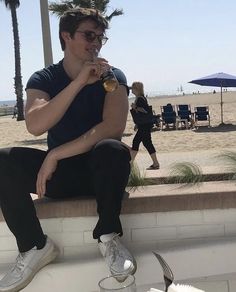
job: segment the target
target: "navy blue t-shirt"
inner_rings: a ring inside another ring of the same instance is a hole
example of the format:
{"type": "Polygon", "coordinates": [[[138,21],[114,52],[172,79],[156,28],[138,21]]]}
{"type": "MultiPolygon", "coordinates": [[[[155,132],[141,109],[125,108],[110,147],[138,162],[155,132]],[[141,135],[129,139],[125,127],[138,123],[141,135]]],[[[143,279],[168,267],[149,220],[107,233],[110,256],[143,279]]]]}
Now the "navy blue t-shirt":
{"type": "MultiPolygon", "coordinates": [[[[103,108],[106,92],[100,80],[99,80],[94,83],[87,85],[83,88],[79,92],[64,115],[58,123],[50,129],[48,131],[47,141],[49,150],[77,138],[102,121],[103,108]]],[[[51,99],[53,98],[61,91],[70,84],[71,80],[64,70],[63,64],[63,60],[58,63],[36,72],[31,76],[26,85],[26,89],[37,89],[48,93],[51,99]]],[[[128,91],[127,81],[123,72],[116,68],[112,68],[113,71],[119,83],[126,86],[128,91]]]]}

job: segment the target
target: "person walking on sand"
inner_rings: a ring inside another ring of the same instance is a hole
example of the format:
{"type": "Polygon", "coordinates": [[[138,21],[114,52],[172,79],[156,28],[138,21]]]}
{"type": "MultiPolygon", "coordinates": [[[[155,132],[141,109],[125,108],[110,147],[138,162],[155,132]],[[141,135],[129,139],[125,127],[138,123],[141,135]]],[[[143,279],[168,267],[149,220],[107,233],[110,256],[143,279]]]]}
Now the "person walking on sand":
{"type": "Polygon", "coordinates": [[[94,9],[74,8],[65,12],[60,19],[59,34],[64,57],[60,62],[36,72],[29,79],[26,86],[27,99],[25,114],[26,125],[29,132],[37,137],[47,131],[48,151],[23,147],[15,147],[0,150],[0,182],[1,186],[0,201],[2,212],[9,228],[16,238],[19,254],[13,267],[0,281],[0,291],[18,291],[24,288],[32,279],[38,270],[55,259],[58,253],[57,248],[51,239],[42,230],[30,193],[36,193],[40,199],[44,196],[54,199],[76,196],[91,196],[96,197],[98,217],[98,221],[93,231],[93,238],[97,240],[99,247],[112,275],[119,277],[119,281],[125,280],[127,274],[134,274],[136,270],[136,263],[134,257],[120,241],[120,237],[123,233],[119,216],[121,209],[123,195],[127,184],[130,172],[130,150],[120,141],[126,125],[128,109],[128,88],[126,78],[123,72],[117,68],[111,67],[105,59],[94,57],[108,39],[105,34],[108,24],[104,16],[94,9]],[[106,92],[100,77],[108,69],[112,70],[119,83],[118,88],[111,92],[106,92]]]}
{"type": "MultiPolygon", "coordinates": [[[[160,167],[159,163],[157,159],[156,152],[155,148],[152,142],[151,135],[151,130],[153,126],[153,124],[150,120],[150,122],[140,124],[136,123],[137,131],[133,140],[132,144],[131,157],[133,162],[138,152],[141,141],[147,150],[153,162],[151,166],[146,169],[149,170],[159,169],[160,167]]],[[[136,97],[134,103],[131,104],[131,108],[138,113],[147,114],[149,109],[147,108],[149,107],[147,99],[144,94],[144,87],[142,82],[133,82],[132,87],[132,92],[135,96],[136,97]]]]}

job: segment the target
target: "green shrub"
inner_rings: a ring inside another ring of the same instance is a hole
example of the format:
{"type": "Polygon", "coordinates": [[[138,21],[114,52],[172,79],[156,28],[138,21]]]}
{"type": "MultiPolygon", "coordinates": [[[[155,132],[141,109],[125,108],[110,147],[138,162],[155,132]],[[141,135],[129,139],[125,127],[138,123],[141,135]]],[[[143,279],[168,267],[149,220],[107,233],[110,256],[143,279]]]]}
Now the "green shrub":
{"type": "Polygon", "coordinates": [[[218,155],[217,158],[221,159],[225,162],[224,166],[230,171],[229,178],[229,179],[234,180],[236,180],[236,152],[230,151],[226,151],[221,154],[218,155]]]}
{"type": "Polygon", "coordinates": [[[142,175],[137,164],[136,163],[132,163],[131,166],[131,170],[127,186],[129,189],[130,191],[131,189],[134,190],[138,188],[138,187],[147,185],[147,182],[145,178],[145,174],[142,175]]]}
{"type": "Polygon", "coordinates": [[[169,178],[167,180],[168,183],[174,183],[187,185],[192,184],[197,184],[203,181],[203,177],[201,168],[197,165],[193,163],[189,162],[182,162],[174,164],[173,164],[170,170],[169,178]]]}

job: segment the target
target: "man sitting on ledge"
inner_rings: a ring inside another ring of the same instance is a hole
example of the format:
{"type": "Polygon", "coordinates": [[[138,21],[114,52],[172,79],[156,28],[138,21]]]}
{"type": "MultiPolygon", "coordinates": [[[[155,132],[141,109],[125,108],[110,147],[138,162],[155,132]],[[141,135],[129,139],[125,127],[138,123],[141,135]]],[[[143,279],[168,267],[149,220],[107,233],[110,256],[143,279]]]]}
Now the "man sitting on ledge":
{"type": "Polygon", "coordinates": [[[105,31],[108,27],[108,23],[100,13],[93,9],[73,9],[64,13],[60,20],[59,34],[64,57],[60,62],[38,71],[31,76],[26,86],[27,98],[25,117],[28,131],[33,135],[37,136],[47,132],[48,151],[22,147],[16,147],[0,150],[0,178],[1,190],[0,197],[2,212],[9,228],[14,235],[18,246],[19,252],[15,265],[0,281],[0,292],[7,291],[18,291],[26,286],[32,279],[38,270],[55,259],[58,253],[56,246],[44,233],[39,222],[30,193],[36,193],[40,198],[44,196],[51,198],[64,198],[74,196],[95,196],[97,203],[98,221],[93,232],[94,239],[98,240],[100,250],[106,261],[112,274],[133,274],[136,270],[136,264],[132,255],[121,243],[119,238],[122,234],[122,226],[119,218],[123,194],[128,181],[130,170],[130,156],[129,149],[120,141],[126,124],[128,108],[128,89],[125,75],[117,67],[112,69],[119,83],[117,89],[111,92],[106,92],[100,79],[101,74],[111,68],[106,59],[95,57],[107,40],[105,31]]]}

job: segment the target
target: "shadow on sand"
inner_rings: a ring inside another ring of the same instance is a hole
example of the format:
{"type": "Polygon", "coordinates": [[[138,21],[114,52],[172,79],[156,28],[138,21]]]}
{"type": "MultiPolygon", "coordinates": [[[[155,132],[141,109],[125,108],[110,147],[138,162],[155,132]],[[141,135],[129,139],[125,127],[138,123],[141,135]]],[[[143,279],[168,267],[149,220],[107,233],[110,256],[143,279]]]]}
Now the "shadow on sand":
{"type": "Polygon", "coordinates": [[[128,137],[134,135],[131,133],[123,133],[122,137],[123,136],[124,137],[128,137]]]}
{"type": "Polygon", "coordinates": [[[197,133],[214,132],[225,132],[236,131],[236,125],[230,124],[220,124],[220,125],[212,127],[205,126],[201,126],[195,129],[192,130],[197,133]]]}
{"type": "Polygon", "coordinates": [[[44,138],[42,139],[35,139],[29,140],[17,141],[15,142],[21,145],[39,145],[37,144],[43,145],[45,144],[46,146],[47,140],[48,139],[44,138]]]}

